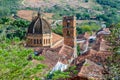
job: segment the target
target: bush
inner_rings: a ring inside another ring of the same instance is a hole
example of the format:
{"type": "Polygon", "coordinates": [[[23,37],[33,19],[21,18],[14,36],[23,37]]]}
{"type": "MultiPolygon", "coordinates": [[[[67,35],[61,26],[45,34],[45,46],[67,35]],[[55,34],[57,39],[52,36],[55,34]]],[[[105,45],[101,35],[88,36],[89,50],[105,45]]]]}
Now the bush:
{"type": "Polygon", "coordinates": [[[77,32],[78,34],[82,34],[86,32],[90,32],[91,34],[92,31],[96,31],[100,29],[101,27],[98,25],[94,23],[88,23],[86,24],[86,23],[79,26],[81,27],[77,27],[77,32]]]}
{"type": "Polygon", "coordinates": [[[1,27],[1,34],[0,35],[4,35],[4,37],[11,39],[15,38],[13,37],[19,37],[17,38],[24,39],[25,37],[25,35],[27,30],[26,30],[30,23],[31,22],[21,19],[16,19],[16,20],[6,17],[4,17],[0,19],[0,22],[2,26],[1,27]]]}
{"type": "Polygon", "coordinates": [[[53,31],[53,32],[57,34],[62,35],[64,33],[62,32],[63,26],[57,24],[56,28],[51,30],[53,31]]]}

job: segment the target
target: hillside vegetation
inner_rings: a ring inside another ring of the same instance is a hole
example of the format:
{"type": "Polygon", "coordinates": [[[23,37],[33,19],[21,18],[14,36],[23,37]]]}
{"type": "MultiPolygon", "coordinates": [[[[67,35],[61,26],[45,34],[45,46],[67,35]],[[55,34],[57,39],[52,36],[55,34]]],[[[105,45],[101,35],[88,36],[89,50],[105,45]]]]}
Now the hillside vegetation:
{"type": "Polygon", "coordinates": [[[107,1],[109,0],[74,0],[76,1],[70,0],[1,0],[0,3],[0,16],[8,16],[14,14],[16,14],[18,10],[24,9],[25,10],[38,10],[38,8],[40,8],[42,12],[49,13],[50,13],[54,14],[52,19],[55,20],[62,19],[62,16],[67,15],[76,15],[77,19],[80,20],[95,20],[102,24],[103,22],[107,22],[106,23],[108,26],[113,23],[116,23],[120,21],[120,12],[119,14],[120,8],[120,3],[119,5],[120,1],[118,0],[114,0],[116,1],[111,0],[107,1]]]}
{"type": "Polygon", "coordinates": [[[43,64],[40,63],[40,61],[46,59],[42,56],[34,56],[34,54],[33,49],[29,49],[24,47],[24,41],[26,32],[26,28],[28,27],[29,22],[25,20],[21,19],[17,19],[17,20],[9,18],[0,18],[0,65],[1,63],[0,68],[0,80],[28,80],[41,78],[41,76],[44,76],[43,71],[47,66],[43,64]],[[32,59],[29,59],[29,57],[31,54],[32,59]]]}
{"type": "MultiPolygon", "coordinates": [[[[36,79],[38,76],[39,80],[41,76],[44,76],[42,72],[45,67],[46,69],[46,66],[45,65],[40,63],[36,63],[32,61],[28,61],[27,58],[28,60],[28,55],[34,52],[30,49],[27,49],[19,45],[20,42],[18,38],[13,38],[15,39],[11,40],[8,39],[1,42],[0,43],[0,65],[1,63],[0,68],[0,80],[27,80],[36,79]]],[[[44,58],[40,57],[36,59],[35,57],[35,60],[41,60],[44,58]]]]}
{"type": "Polygon", "coordinates": [[[65,1],[61,0],[24,0],[24,1],[25,6],[24,4],[25,9],[35,10],[39,10],[37,8],[41,7],[41,11],[49,13],[53,13],[54,15],[53,14],[53,19],[61,19],[62,16],[67,15],[76,15],[77,19],[80,20],[95,20],[102,24],[104,22],[106,22],[107,26],[108,26],[113,23],[116,23],[120,21],[120,16],[119,18],[120,14],[118,12],[120,9],[119,5],[120,1],[118,0],[112,1],[114,0],[74,0],[76,1],[70,0],[63,0],[65,1]]]}
{"type": "Polygon", "coordinates": [[[21,1],[23,0],[0,0],[0,17],[7,16],[12,15],[10,14],[15,14],[16,13],[19,8],[20,10],[21,1]]]}

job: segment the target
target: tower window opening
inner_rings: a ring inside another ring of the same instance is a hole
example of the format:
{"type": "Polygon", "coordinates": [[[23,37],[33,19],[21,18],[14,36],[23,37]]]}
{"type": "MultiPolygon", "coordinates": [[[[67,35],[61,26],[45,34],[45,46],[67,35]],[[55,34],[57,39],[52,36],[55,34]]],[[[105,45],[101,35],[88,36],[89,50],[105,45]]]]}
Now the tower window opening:
{"type": "Polygon", "coordinates": [[[67,36],[70,36],[70,31],[67,31],[67,36]]]}
{"type": "Polygon", "coordinates": [[[68,19],[67,23],[67,27],[70,27],[70,21],[68,19]]]}

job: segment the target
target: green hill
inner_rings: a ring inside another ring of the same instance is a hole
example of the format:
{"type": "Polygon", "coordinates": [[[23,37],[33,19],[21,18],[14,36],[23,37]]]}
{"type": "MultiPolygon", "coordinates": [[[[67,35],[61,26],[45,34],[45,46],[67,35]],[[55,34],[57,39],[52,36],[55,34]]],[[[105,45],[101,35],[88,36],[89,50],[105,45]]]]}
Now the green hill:
{"type": "MultiPolygon", "coordinates": [[[[78,21],[86,21],[86,23],[84,23],[77,25],[77,30],[78,34],[80,34],[86,32],[86,30],[91,32],[92,30],[96,31],[100,28],[103,23],[107,24],[108,28],[111,24],[115,24],[119,22],[120,22],[120,0],[74,0],[0,0],[0,80],[33,80],[31,79],[37,80],[41,80],[39,79],[47,74],[42,73],[48,71],[48,69],[46,70],[45,68],[49,68],[48,66],[41,64],[39,61],[43,60],[45,58],[43,57],[36,57],[33,55],[31,55],[33,58],[34,61],[28,61],[28,56],[31,54],[33,54],[33,50],[25,48],[23,45],[25,37],[26,32],[30,22],[22,19],[14,18],[13,16],[17,14],[17,11],[22,10],[36,10],[36,12],[40,6],[41,11],[44,12],[48,13],[52,13],[54,14],[52,18],[53,20],[57,20],[62,19],[63,16],[66,15],[76,15],[78,21]],[[36,62],[37,60],[40,63],[34,63],[35,60],[36,62]]],[[[60,34],[62,33],[62,26],[58,24],[59,27],[54,30],[53,31],[60,34]]],[[[56,75],[57,77],[59,72],[55,72],[57,73],[56,75]]],[[[60,76],[63,75],[63,73],[60,73],[60,76]]]]}
{"type": "Polygon", "coordinates": [[[119,18],[120,14],[117,12],[120,10],[120,6],[119,2],[120,2],[119,0],[114,0],[116,1],[111,0],[107,1],[109,0],[77,0],[73,1],[69,0],[63,0],[65,1],[61,0],[0,0],[0,16],[7,16],[12,14],[16,14],[17,11],[22,9],[29,10],[27,9],[32,10],[38,10],[38,8],[41,8],[41,11],[50,13],[54,13],[53,19],[60,19],[63,17],[61,16],[68,15],[76,15],[77,19],[82,20],[91,20],[93,19],[98,21],[103,22],[105,21],[107,25],[109,25],[113,23],[116,23],[120,21],[120,16],[119,18]]]}

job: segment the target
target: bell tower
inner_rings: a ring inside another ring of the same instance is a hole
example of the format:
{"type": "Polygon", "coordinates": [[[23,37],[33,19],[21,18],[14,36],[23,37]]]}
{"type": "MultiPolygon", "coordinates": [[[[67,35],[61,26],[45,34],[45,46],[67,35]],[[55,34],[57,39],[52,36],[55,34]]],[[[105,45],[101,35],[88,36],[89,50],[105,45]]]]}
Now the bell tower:
{"type": "Polygon", "coordinates": [[[64,44],[72,47],[72,48],[76,47],[76,17],[74,16],[67,16],[63,17],[63,34],[64,40],[64,44]]]}

